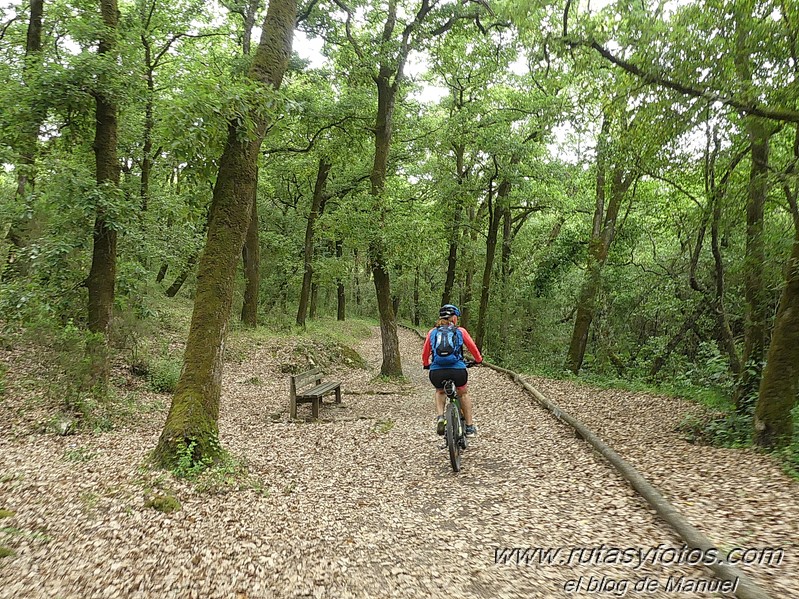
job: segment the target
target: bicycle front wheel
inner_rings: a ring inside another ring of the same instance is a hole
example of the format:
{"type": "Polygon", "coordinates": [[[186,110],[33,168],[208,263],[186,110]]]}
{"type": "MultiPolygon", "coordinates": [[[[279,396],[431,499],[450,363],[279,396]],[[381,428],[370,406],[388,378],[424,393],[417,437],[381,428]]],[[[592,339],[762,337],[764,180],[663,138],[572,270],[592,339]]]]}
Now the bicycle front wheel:
{"type": "Polygon", "coordinates": [[[450,402],[445,415],[446,421],[446,439],[452,468],[455,473],[460,471],[461,448],[459,443],[461,435],[460,424],[460,420],[457,407],[454,402],[450,402]]]}

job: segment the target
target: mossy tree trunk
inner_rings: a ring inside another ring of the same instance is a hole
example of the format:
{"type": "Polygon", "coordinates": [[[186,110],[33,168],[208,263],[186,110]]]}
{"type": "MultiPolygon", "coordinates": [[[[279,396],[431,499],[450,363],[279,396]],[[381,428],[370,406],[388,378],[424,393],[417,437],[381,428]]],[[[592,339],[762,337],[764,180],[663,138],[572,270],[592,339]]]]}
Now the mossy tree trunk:
{"type": "Polygon", "coordinates": [[[755,443],[764,447],[778,447],[790,443],[793,433],[793,425],[791,412],[796,402],[799,391],[799,222],[797,222],[793,249],[787,265],[787,281],[782,293],[760,386],[754,415],[755,443]]]}
{"type": "MultiPolygon", "coordinates": [[[[257,327],[258,317],[260,274],[260,251],[259,228],[257,200],[257,185],[258,168],[256,163],[256,182],[252,189],[252,199],[251,216],[242,250],[242,264],[245,282],[244,298],[240,318],[243,324],[252,328],[257,327]]],[[[255,17],[260,3],[259,0],[251,0],[232,9],[242,17],[244,28],[242,42],[242,50],[245,55],[249,55],[251,51],[251,41],[252,31],[255,24],[255,17]]]]}
{"type": "MultiPolygon", "coordinates": [[[[786,283],[781,296],[759,390],[754,416],[754,442],[764,447],[779,447],[791,442],[793,434],[792,410],[799,396],[799,182],[791,186],[787,177],[782,185],[792,213],[794,225],[794,243],[786,268],[786,283]]],[[[795,159],[799,160],[799,126],[797,126],[794,145],[795,159]]],[[[787,168],[786,175],[795,176],[797,162],[795,161],[787,168]]]]}
{"type": "MultiPolygon", "coordinates": [[[[190,447],[192,463],[206,463],[219,457],[222,451],[218,441],[218,422],[225,335],[231,312],[237,263],[251,218],[251,205],[256,178],[257,159],[268,122],[257,110],[253,110],[254,132],[250,138],[242,136],[240,121],[229,122],[227,142],[221,158],[211,206],[206,245],[199,262],[195,303],[184,358],[184,363],[166,422],[154,454],[157,464],[172,468],[183,453],[190,447]]],[[[248,74],[253,80],[274,88],[279,87],[289,61],[296,16],[296,0],[271,0],[263,26],[261,39],[248,74]]]]}
{"type": "Polygon", "coordinates": [[[506,180],[501,183],[496,193],[496,200],[494,196],[494,177],[490,182],[486,201],[488,208],[488,230],[486,242],[486,252],[481,287],[477,326],[474,341],[482,352],[485,338],[491,279],[496,251],[501,213],[500,203],[504,201],[500,194],[508,195],[510,184],[506,180]]]}
{"type": "MultiPolygon", "coordinates": [[[[379,74],[375,78],[378,91],[378,105],[375,129],[375,153],[370,178],[374,212],[379,215],[379,228],[384,228],[385,210],[384,191],[391,140],[394,105],[399,82],[399,78],[387,64],[380,64],[379,74]],[[396,75],[393,84],[389,81],[392,74],[396,75]]],[[[389,272],[382,241],[377,237],[370,245],[369,255],[377,300],[380,324],[383,360],[381,366],[381,374],[390,377],[402,377],[402,371],[396,320],[396,315],[393,308],[389,272]]],[[[391,38],[390,30],[384,41],[388,43],[391,38]]],[[[395,14],[389,17],[389,22],[396,18],[395,14]]],[[[392,4],[395,11],[397,4],[392,4]]]]}
{"type": "MultiPolygon", "coordinates": [[[[768,166],[771,132],[766,121],[754,116],[745,116],[743,121],[751,146],[751,164],[746,205],[746,245],[743,265],[744,293],[746,303],[742,368],[735,392],[736,411],[742,414],[751,414],[757,397],[762,371],[766,341],[766,328],[769,315],[768,294],[764,286],[763,267],[765,260],[765,248],[763,235],[765,202],[768,194],[768,166]]],[[[753,66],[749,41],[752,31],[754,2],[735,5],[736,19],[734,65],[738,84],[747,91],[753,86],[753,66]]]]}

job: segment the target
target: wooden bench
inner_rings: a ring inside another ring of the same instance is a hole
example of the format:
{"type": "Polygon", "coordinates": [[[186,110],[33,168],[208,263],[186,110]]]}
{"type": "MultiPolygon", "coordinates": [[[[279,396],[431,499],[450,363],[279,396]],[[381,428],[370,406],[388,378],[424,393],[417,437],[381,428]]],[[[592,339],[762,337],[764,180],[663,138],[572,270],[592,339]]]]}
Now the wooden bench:
{"type": "Polygon", "coordinates": [[[323,396],[335,391],[336,403],[341,403],[341,391],[339,382],[328,382],[322,383],[322,375],[319,367],[314,369],[295,375],[290,376],[290,415],[291,419],[296,419],[297,415],[297,404],[304,403],[312,403],[312,415],[314,419],[319,419],[319,409],[323,396]],[[310,385],[314,385],[313,387],[303,390],[310,385]]]}

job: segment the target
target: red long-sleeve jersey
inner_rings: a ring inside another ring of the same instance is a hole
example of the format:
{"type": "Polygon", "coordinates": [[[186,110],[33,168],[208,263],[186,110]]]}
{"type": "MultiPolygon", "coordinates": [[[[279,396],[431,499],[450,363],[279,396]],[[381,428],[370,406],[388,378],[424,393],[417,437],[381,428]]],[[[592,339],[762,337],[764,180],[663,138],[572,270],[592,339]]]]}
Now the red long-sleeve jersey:
{"type": "MultiPolygon", "coordinates": [[[[458,328],[462,334],[465,347],[473,357],[476,362],[479,363],[483,361],[482,355],[467,330],[462,327],[458,327],[458,328]]],[[[432,355],[431,340],[431,333],[436,329],[432,329],[428,334],[425,340],[422,356],[423,367],[428,366],[431,362],[432,355]]]]}

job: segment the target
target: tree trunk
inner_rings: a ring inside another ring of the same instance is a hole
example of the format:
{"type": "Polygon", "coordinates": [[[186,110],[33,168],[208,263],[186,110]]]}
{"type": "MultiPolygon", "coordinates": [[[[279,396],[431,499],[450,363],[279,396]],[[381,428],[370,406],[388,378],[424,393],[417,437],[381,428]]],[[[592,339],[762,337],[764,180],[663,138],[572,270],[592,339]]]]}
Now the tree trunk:
{"type": "MultiPolygon", "coordinates": [[[[90,331],[102,334],[104,341],[98,345],[94,344],[88,353],[91,361],[91,386],[100,386],[104,388],[107,384],[109,372],[107,344],[111,326],[114,298],[117,234],[102,207],[98,206],[93,231],[93,247],[91,267],[86,282],[88,293],[88,326],[90,331]]],[[[99,90],[94,92],[96,104],[96,127],[93,147],[95,155],[96,180],[103,193],[111,195],[117,192],[120,178],[120,170],[117,158],[117,107],[114,100],[99,90]]],[[[116,41],[118,13],[116,0],[100,0],[101,15],[105,29],[100,39],[98,54],[113,61],[116,54],[116,41]]],[[[107,76],[100,75],[100,83],[106,82],[107,76]]]]}
{"type": "Polygon", "coordinates": [[[787,267],[786,284],[782,293],[759,389],[759,394],[754,415],[754,440],[756,444],[765,447],[777,447],[789,444],[792,440],[793,426],[791,411],[796,402],[799,391],[799,222],[798,222],[792,251],[787,267]]]}
{"type": "Polygon", "coordinates": [[[402,377],[401,360],[399,350],[399,344],[397,332],[396,319],[392,305],[388,273],[384,269],[384,262],[381,255],[377,254],[377,250],[373,248],[372,253],[374,257],[372,271],[376,292],[380,322],[383,356],[383,361],[381,367],[381,375],[389,377],[402,377]]]}
{"type": "MultiPolygon", "coordinates": [[[[26,39],[25,64],[23,72],[23,79],[28,92],[25,102],[26,117],[20,127],[20,161],[17,167],[17,178],[16,201],[20,203],[27,203],[35,186],[36,168],[36,157],[38,153],[38,139],[45,112],[29,90],[34,85],[38,69],[41,63],[43,0],[31,0],[29,20],[26,39]]],[[[13,246],[8,256],[8,263],[17,274],[24,274],[26,267],[15,264],[17,259],[17,249],[27,246],[30,222],[26,210],[22,217],[13,221],[5,237],[13,246]]]]}
{"type": "MultiPolygon", "coordinates": [[[[244,325],[253,328],[257,327],[259,298],[260,272],[260,247],[258,221],[257,196],[257,181],[258,173],[256,164],[256,181],[253,191],[251,217],[242,251],[242,264],[245,281],[245,288],[241,316],[241,320],[244,325]]],[[[251,38],[258,6],[260,0],[251,0],[244,5],[241,11],[244,29],[242,43],[242,50],[244,55],[249,55],[251,50],[251,38]]]]}
{"type": "MultiPolygon", "coordinates": [[[[146,78],[147,82],[147,92],[145,104],[145,113],[142,154],[140,190],[141,211],[146,212],[149,204],[150,182],[152,167],[152,135],[154,127],[154,100],[155,96],[154,75],[154,67],[152,63],[151,49],[149,43],[145,41],[144,45],[145,51],[145,61],[147,68],[146,78]]],[[[146,39],[143,34],[142,39],[146,39]]]]}
{"type": "MultiPolygon", "coordinates": [[[[245,281],[245,290],[241,316],[241,320],[247,327],[257,328],[257,321],[260,274],[260,248],[258,230],[258,223],[257,194],[253,192],[251,215],[244,244],[242,248],[242,257],[245,281]]],[[[256,170],[256,182],[252,192],[257,191],[257,167],[256,170]]]]}
{"type": "Polygon", "coordinates": [[[744,262],[744,293],[746,301],[744,340],[743,367],[736,391],[736,410],[740,413],[750,413],[756,400],[763,364],[768,314],[768,294],[763,281],[763,265],[765,261],[765,251],[763,235],[765,201],[768,193],[768,163],[770,134],[764,124],[749,116],[747,120],[747,129],[751,145],[751,167],[746,209],[746,248],[744,262]]]}
{"type": "Polygon", "coordinates": [[[317,316],[318,302],[318,292],[319,286],[317,281],[313,281],[311,284],[310,297],[309,303],[308,316],[311,320],[315,320],[317,316]]]}
{"type": "Polygon", "coordinates": [[[413,300],[413,319],[412,321],[415,326],[420,326],[420,313],[421,309],[420,304],[420,269],[417,264],[415,271],[414,277],[413,300]]]}
{"type": "MultiPolygon", "coordinates": [[[[463,286],[461,290],[461,317],[460,321],[462,326],[467,327],[471,325],[471,307],[475,270],[474,259],[467,259],[463,286]]],[[[477,230],[477,225],[480,218],[479,210],[476,215],[474,208],[469,208],[469,220],[471,227],[468,234],[473,248],[476,243],[478,233],[477,230]]],[[[467,236],[466,231],[462,235],[467,236]]]]}
{"type": "MultiPolygon", "coordinates": [[[[233,300],[236,267],[251,217],[251,204],[256,183],[257,159],[268,122],[261,112],[253,108],[254,132],[250,138],[242,135],[240,121],[229,122],[227,142],[221,157],[211,205],[206,245],[199,262],[196,298],[184,358],[184,363],[166,422],[155,451],[155,461],[166,467],[173,467],[184,453],[188,453],[191,463],[204,465],[222,456],[218,437],[219,400],[221,388],[224,342],[233,300]]],[[[296,16],[296,0],[271,0],[263,26],[261,39],[249,71],[250,78],[267,86],[278,88],[288,65],[296,16]]]]}
{"type": "MultiPolygon", "coordinates": [[[[346,315],[346,296],[343,278],[338,277],[336,281],[337,285],[337,321],[345,321],[346,315]]],[[[336,256],[340,265],[343,257],[343,240],[337,239],[335,243],[336,256]]]]}
{"type": "Polygon", "coordinates": [[[320,158],[311,204],[306,226],[304,245],[304,272],[296,321],[297,325],[304,327],[312,285],[315,223],[319,215],[323,199],[325,195],[326,184],[332,165],[326,158],[320,158]]]}
{"type": "Polygon", "coordinates": [[[605,205],[607,164],[610,142],[609,138],[610,116],[605,114],[597,147],[596,184],[596,204],[588,250],[587,266],[578,300],[574,326],[566,362],[566,367],[577,375],[583,364],[589,333],[596,309],[596,300],[601,288],[601,273],[617,231],[617,220],[622,201],[632,182],[632,175],[626,174],[620,164],[613,168],[611,187],[611,197],[606,209],[605,205]]]}
{"type": "Polygon", "coordinates": [[[186,266],[184,268],[165,292],[166,296],[171,298],[176,296],[189,276],[193,272],[198,256],[196,253],[189,256],[186,266]]]}
{"type": "Polygon", "coordinates": [[[241,15],[243,19],[243,27],[244,25],[242,44],[242,50],[245,55],[249,55],[251,50],[251,45],[252,31],[254,27],[256,17],[260,4],[260,0],[251,0],[247,2],[241,15]]]}
{"type": "MultiPolygon", "coordinates": [[[[483,276],[481,286],[481,291],[475,341],[478,349],[483,350],[483,346],[486,328],[486,321],[488,310],[490,286],[497,241],[500,220],[499,207],[500,198],[498,198],[492,207],[490,203],[494,202],[490,192],[487,201],[489,204],[489,220],[488,233],[486,243],[486,253],[483,276]]],[[[504,180],[498,192],[498,197],[506,184],[504,180]]]]}
{"type": "MultiPolygon", "coordinates": [[[[379,214],[378,227],[382,230],[385,225],[384,197],[383,197],[392,132],[392,122],[397,80],[394,85],[389,84],[390,68],[381,63],[379,74],[376,78],[378,93],[378,107],[374,132],[375,136],[375,149],[373,165],[370,176],[374,213],[379,214]]],[[[389,377],[401,378],[402,372],[395,313],[393,309],[388,266],[384,258],[383,242],[378,236],[370,245],[371,268],[376,292],[380,322],[383,360],[381,366],[381,375],[389,377]]]]}
{"type": "Polygon", "coordinates": [[[721,215],[721,193],[717,191],[714,195],[713,217],[711,227],[711,250],[714,258],[715,274],[715,303],[717,326],[717,333],[719,340],[727,355],[731,370],[736,376],[740,375],[742,368],[729,322],[724,300],[725,289],[724,278],[724,268],[719,241],[719,226],[721,215]]]}
{"type": "Polygon", "coordinates": [[[459,193],[455,200],[455,204],[453,212],[452,229],[449,244],[449,250],[447,262],[447,271],[441,304],[445,305],[452,302],[452,291],[454,287],[457,263],[458,243],[460,236],[460,222],[463,209],[462,198],[460,194],[460,188],[463,184],[466,174],[464,163],[465,144],[454,144],[456,163],[456,173],[459,193]]]}
{"type": "MultiPolygon", "coordinates": [[[[799,395],[799,182],[792,189],[786,181],[783,186],[793,217],[794,229],[794,243],[786,268],[786,283],[781,296],[778,308],[754,414],[754,442],[763,447],[779,447],[791,443],[793,435],[792,410],[799,395]]],[[[799,125],[797,125],[794,146],[794,157],[799,160],[799,125]]],[[[796,161],[786,171],[786,175],[794,175],[796,168],[796,161]]]]}
{"type": "MultiPolygon", "coordinates": [[[[508,339],[510,316],[509,311],[510,297],[510,285],[509,281],[510,273],[510,261],[513,235],[512,228],[512,213],[509,203],[503,207],[502,214],[503,231],[501,259],[500,304],[500,339],[508,339]]],[[[503,353],[506,348],[503,343],[502,349],[503,353]]]]}
{"type": "MultiPolygon", "coordinates": [[[[486,256],[481,288],[481,294],[475,340],[475,344],[482,352],[487,326],[486,321],[488,313],[490,286],[498,238],[499,226],[506,207],[511,187],[510,181],[506,177],[497,189],[496,202],[492,205],[491,191],[488,198],[489,226],[486,244],[486,256]]],[[[510,165],[517,165],[520,160],[520,155],[513,155],[510,161],[510,165]]]]}

